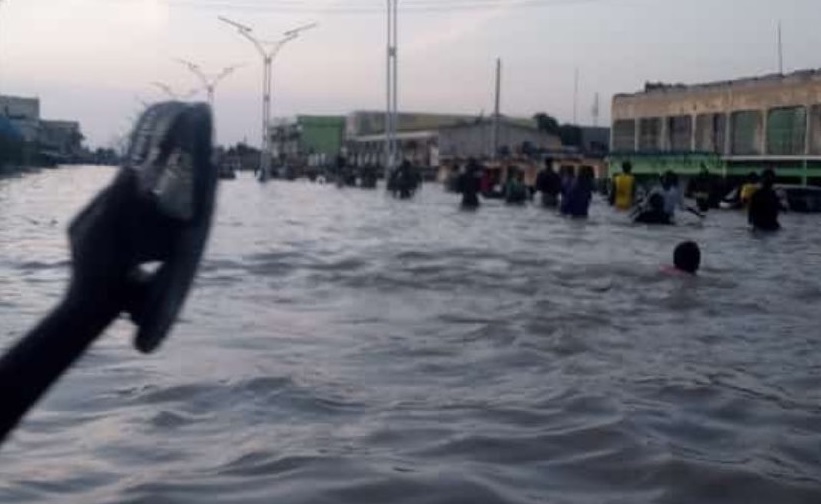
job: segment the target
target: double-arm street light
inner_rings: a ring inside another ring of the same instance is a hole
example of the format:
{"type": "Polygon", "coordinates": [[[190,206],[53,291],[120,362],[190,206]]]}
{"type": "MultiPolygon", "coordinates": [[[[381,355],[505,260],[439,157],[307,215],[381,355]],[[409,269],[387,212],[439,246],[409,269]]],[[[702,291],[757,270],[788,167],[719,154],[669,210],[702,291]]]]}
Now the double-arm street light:
{"type": "Polygon", "coordinates": [[[164,92],[171,98],[174,100],[186,100],[192,98],[199,90],[195,88],[188,91],[189,92],[181,93],[176,92],[174,88],[167,84],[162,82],[155,81],[150,84],[164,92]]]}
{"type": "Polygon", "coordinates": [[[226,67],[216,74],[206,74],[198,64],[182,59],[176,59],[176,61],[187,67],[201,82],[206,91],[209,104],[213,109],[214,95],[217,85],[236,70],[245,65],[239,64],[226,67]]]}
{"type": "Polygon", "coordinates": [[[300,33],[315,27],[318,23],[312,23],[284,32],[281,39],[274,41],[265,41],[252,35],[253,29],[224,17],[218,17],[221,21],[237,29],[239,34],[253,44],[263,60],[263,89],[262,112],[262,139],[260,168],[258,172],[258,179],[264,182],[269,178],[271,162],[271,143],[270,136],[272,81],[272,62],[284,45],[298,37],[300,33]]]}

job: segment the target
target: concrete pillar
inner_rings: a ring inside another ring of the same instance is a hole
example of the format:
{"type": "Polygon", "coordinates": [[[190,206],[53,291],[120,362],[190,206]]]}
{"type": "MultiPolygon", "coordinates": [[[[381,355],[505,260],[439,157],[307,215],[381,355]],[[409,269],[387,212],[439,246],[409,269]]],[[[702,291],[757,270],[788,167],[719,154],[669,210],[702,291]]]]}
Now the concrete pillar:
{"type": "Polygon", "coordinates": [[[728,111],[725,115],[725,131],[724,144],[723,151],[725,156],[729,156],[733,155],[732,149],[733,141],[733,111],[728,111]]]}
{"type": "Polygon", "coordinates": [[[761,144],[759,152],[763,155],[768,155],[768,133],[769,113],[769,109],[762,109],[760,113],[761,113],[761,133],[760,138],[761,144]]]}
{"type": "Polygon", "coordinates": [[[661,151],[668,151],[672,143],[670,137],[670,117],[664,116],[660,118],[661,125],[659,137],[657,140],[657,149],[661,151]]]}
{"type": "Polygon", "coordinates": [[[640,119],[636,118],[634,121],[634,151],[638,153],[640,146],[640,119]]]}
{"type": "Polygon", "coordinates": [[[690,116],[691,120],[690,143],[690,151],[695,153],[696,149],[696,140],[697,120],[697,116],[694,114],[690,116]]]}

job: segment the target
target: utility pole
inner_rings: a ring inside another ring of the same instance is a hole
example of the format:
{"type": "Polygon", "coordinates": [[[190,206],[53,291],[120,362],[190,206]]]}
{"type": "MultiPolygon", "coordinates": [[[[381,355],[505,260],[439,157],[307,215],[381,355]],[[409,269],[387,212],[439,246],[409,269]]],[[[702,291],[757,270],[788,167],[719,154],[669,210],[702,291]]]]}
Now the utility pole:
{"type": "MultiPolygon", "coordinates": [[[[0,0],[0,7],[2,7],[4,3],[4,0],[0,0]]],[[[0,47],[2,47],[2,42],[0,39],[0,47]]],[[[0,59],[2,59],[2,54],[0,51],[0,59]]],[[[0,29],[0,34],[1,36],[2,32],[0,29]]]]}
{"type": "Polygon", "coordinates": [[[174,88],[165,83],[156,81],[155,82],[151,82],[151,84],[167,94],[171,98],[174,100],[185,100],[189,99],[195,95],[198,91],[196,88],[192,89],[185,93],[180,93],[176,92],[174,88]]]}
{"type": "Polygon", "coordinates": [[[385,148],[386,162],[385,175],[387,180],[392,172],[397,168],[397,153],[398,149],[396,136],[398,129],[398,11],[398,0],[387,0],[387,51],[386,74],[386,99],[385,130],[385,148]]]}
{"type": "Polygon", "coordinates": [[[599,94],[598,91],[595,95],[593,106],[592,108],[593,126],[597,128],[600,114],[600,107],[599,94]]]}
{"type": "Polygon", "coordinates": [[[239,34],[250,42],[262,57],[263,63],[263,73],[262,122],[262,139],[260,168],[258,172],[258,181],[265,182],[270,177],[271,155],[270,127],[272,98],[272,63],[276,56],[285,44],[297,38],[302,32],[316,27],[318,23],[312,23],[284,32],[282,38],[276,41],[270,42],[262,40],[252,35],[252,28],[246,26],[221,16],[217,19],[237,29],[239,34]]]}
{"type": "Polygon", "coordinates": [[[177,62],[187,67],[201,82],[206,92],[209,105],[213,110],[214,95],[217,85],[224,79],[233,73],[237,69],[245,65],[238,64],[226,67],[216,74],[207,74],[202,70],[200,66],[192,62],[182,59],[176,59],[177,62]]]}
{"type": "Polygon", "coordinates": [[[578,102],[579,80],[579,71],[576,67],[574,77],[574,88],[573,111],[573,124],[578,126],[578,102]]]}
{"type": "Polygon", "coordinates": [[[782,33],[782,24],[779,19],[777,27],[777,42],[778,58],[779,74],[782,75],[784,74],[783,61],[783,56],[782,33]]]}
{"type": "Polygon", "coordinates": [[[496,62],[495,83],[495,98],[494,113],[492,125],[492,148],[491,159],[496,160],[499,154],[499,138],[500,118],[501,90],[501,74],[502,68],[501,59],[497,58],[496,62]]]}

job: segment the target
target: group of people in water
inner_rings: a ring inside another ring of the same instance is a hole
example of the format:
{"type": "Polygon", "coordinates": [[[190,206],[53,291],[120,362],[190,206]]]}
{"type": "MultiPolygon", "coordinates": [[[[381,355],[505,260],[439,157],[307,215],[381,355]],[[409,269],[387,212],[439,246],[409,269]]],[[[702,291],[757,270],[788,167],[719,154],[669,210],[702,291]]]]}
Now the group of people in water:
{"type": "MultiPolygon", "coordinates": [[[[563,215],[582,218],[588,217],[589,207],[596,189],[595,175],[591,167],[582,167],[577,175],[571,170],[564,169],[558,174],[553,168],[552,160],[545,161],[545,169],[539,173],[534,188],[526,186],[524,172],[516,167],[509,167],[507,180],[501,189],[500,195],[508,205],[524,205],[532,198],[535,192],[541,193],[542,206],[558,209],[563,215]]],[[[462,194],[462,207],[474,209],[480,206],[479,195],[491,191],[488,174],[475,159],[469,159],[464,171],[457,180],[455,190],[462,194]]]]}
{"type": "MultiPolygon", "coordinates": [[[[703,219],[710,208],[717,208],[723,196],[721,189],[705,167],[689,182],[688,193],[696,201],[696,207],[686,204],[678,176],[669,170],[649,185],[649,190],[643,190],[632,170],[632,164],[627,161],[622,164],[621,172],[608,181],[606,192],[610,205],[619,211],[628,212],[633,222],[652,225],[674,225],[677,211],[686,211],[703,219]]],[[[557,173],[552,159],[547,158],[532,188],[525,185],[524,172],[514,167],[508,167],[507,181],[502,185],[501,195],[507,204],[522,205],[539,193],[541,205],[546,208],[557,209],[561,215],[576,218],[588,218],[590,205],[597,186],[592,167],[581,166],[575,174],[572,167],[563,167],[557,173]]],[[[740,205],[747,209],[749,223],[755,230],[772,231],[780,229],[778,218],[782,205],[774,189],[775,177],[773,170],[767,169],[759,179],[750,179],[740,190],[740,205]]],[[[470,159],[456,181],[454,189],[462,195],[462,206],[467,209],[477,209],[480,205],[479,195],[487,192],[486,181],[488,174],[475,159],[470,159]]]]}

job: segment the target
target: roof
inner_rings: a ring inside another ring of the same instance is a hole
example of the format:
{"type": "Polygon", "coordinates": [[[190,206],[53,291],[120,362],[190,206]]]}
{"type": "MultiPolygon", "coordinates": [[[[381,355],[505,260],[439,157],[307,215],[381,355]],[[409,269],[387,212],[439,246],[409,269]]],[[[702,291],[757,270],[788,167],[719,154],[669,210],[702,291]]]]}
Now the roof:
{"type": "MultiPolygon", "coordinates": [[[[437,136],[438,132],[435,130],[419,130],[415,131],[403,131],[397,132],[396,137],[399,140],[424,140],[434,138],[437,136]]],[[[357,142],[361,142],[384,141],[386,137],[385,133],[378,133],[380,134],[366,135],[352,138],[351,140],[357,142]]]]}
{"type": "MultiPolygon", "coordinates": [[[[525,119],[502,116],[500,118],[500,123],[508,126],[537,131],[542,131],[536,125],[534,121],[525,119]]],[[[484,118],[478,118],[474,120],[461,122],[455,124],[442,126],[438,129],[455,129],[480,125],[493,124],[493,118],[486,117],[484,118]]]]}
{"type": "Polygon", "coordinates": [[[647,83],[644,90],[633,93],[624,93],[616,94],[613,98],[625,98],[643,96],[686,92],[704,90],[714,90],[729,87],[744,87],[760,85],[784,83],[799,83],[812,80],[821,81],[821,69],[805,69],[786,74],[773,74],[722,81],[716,81],[705,83],[688,85],[681,83],[672,84],[660,83],[647,83]]]}

